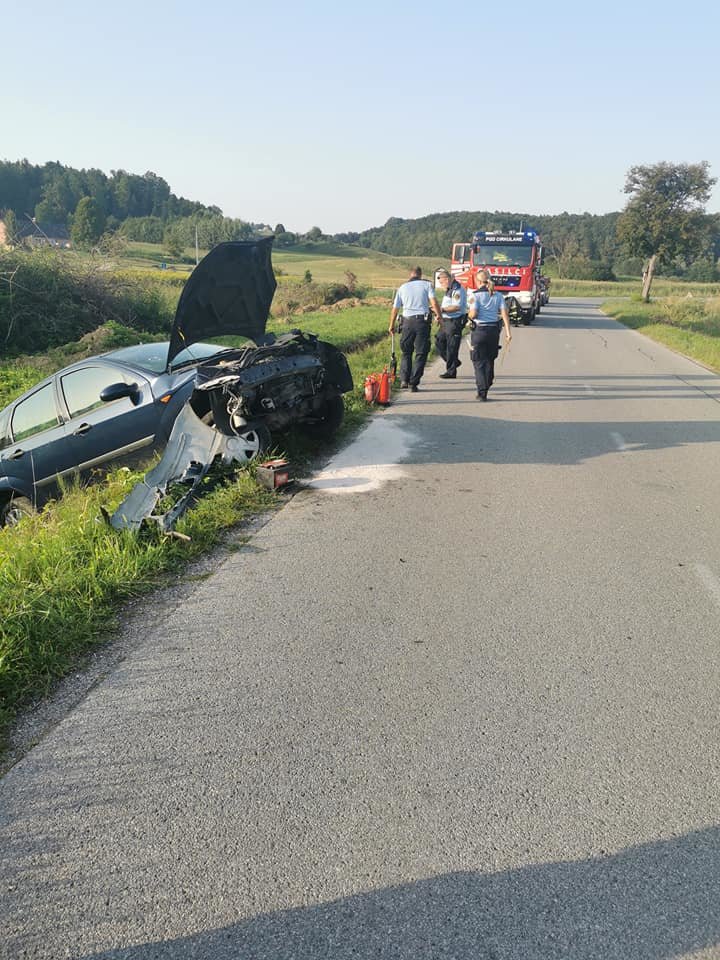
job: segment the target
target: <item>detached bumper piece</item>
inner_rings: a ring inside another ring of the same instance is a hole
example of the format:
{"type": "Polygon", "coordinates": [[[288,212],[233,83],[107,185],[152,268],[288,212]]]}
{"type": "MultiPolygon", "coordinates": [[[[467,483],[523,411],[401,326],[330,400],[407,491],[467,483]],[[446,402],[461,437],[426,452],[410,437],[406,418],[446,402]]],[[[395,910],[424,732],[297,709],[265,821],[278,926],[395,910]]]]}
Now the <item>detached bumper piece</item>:
{"type": "Polygon", "coordinates": [[[169,531],[188,506],[198,486],[216,460],[221,457],[223,463],[246,463],[261,451],[261,437],[250,429],[242,436],[228,436],[205,424],[194,412],[190,404],[186,404],[176,420],[163,456],[157,465],[147,473],[143,481],[139,482],[110,518],[110,523],[115,529],[138,531],[145,520],[155,522],[163,532],[169,531]],[[175,483],[187,486],[187,490],[165,514],[152,513],[158,502],[166,493],[170,485],[175,483]]]}

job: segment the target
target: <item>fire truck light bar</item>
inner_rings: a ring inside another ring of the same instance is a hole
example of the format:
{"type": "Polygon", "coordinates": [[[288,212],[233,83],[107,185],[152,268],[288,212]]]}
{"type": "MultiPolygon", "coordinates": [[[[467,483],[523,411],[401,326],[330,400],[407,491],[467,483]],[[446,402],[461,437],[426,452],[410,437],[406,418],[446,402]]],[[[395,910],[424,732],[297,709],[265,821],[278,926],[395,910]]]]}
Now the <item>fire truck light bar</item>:
{"type": "Polygon", "coordinates": [[[476,231],[473,237],[473,243],[503,243],[526,244],[533,244],[539,242],[537,231],[530,229],[523,231],[509,231],[504,233],[499,231],[476,231]]]}

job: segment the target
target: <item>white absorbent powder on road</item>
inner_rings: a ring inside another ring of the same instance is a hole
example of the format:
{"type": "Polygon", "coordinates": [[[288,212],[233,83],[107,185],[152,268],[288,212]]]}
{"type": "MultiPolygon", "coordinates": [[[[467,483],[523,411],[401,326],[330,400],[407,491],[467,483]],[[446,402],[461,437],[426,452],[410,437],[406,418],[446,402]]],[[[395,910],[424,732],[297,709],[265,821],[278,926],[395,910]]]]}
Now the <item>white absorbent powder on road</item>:
{"type": "Polygon", "coordinates": [[[337,455],[308,483],[309,487],[331,493],[363,493],[378,489],[383,484],[404,477],[405,473],[399,464],[407,457],[415,436],[405,428],[401,417],[387,417],[375,416],[370,423],[351,444],[337,455]]]}

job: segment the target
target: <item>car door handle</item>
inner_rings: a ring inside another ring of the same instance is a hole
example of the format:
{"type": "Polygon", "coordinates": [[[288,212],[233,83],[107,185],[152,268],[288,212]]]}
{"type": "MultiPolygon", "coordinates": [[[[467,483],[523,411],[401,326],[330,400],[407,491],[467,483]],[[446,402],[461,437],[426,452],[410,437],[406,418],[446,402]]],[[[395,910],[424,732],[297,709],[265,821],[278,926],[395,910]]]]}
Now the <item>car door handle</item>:
{"type": "Polygon", "coordinates": [[[73,435],[83,435],[87,433],[92,429],[92,425],[88,423],[82,423],[73,433],[73,435]]]}
{"type": "Polygon", "coordinates": [[[24,455],[25,451],[21,448],[18,448],[10,454],[9,453],[8,459],[15,460],[20,459],[24,455]]]}

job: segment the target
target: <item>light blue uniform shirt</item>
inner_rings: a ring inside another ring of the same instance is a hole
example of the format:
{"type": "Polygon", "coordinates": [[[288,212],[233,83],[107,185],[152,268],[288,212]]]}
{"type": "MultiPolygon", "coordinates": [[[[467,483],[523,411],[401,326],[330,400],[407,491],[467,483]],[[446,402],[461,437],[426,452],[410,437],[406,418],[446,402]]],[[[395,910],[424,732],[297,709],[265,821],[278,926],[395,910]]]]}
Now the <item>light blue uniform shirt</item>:
{"type": "Polygon", "coordinates": [[[476,310],[475,323],[478,325],[498,324],[500,321],[499,310],[505,306],[505,301],[503,295],[496,291],[491,295],[486,291],[477,290],[470,294],[469,301],[469,308],[476,310]]]}
{"type": "Polygon", "coordinates": [[[396,309],[401,309],[404,316],[427,315],[430,311],[430,299],[434,294],[434,290],[430,282],[420,279],[414,279],[408,281],[400,286],[396,293],[393,305],[396,309]]]}
{"type": "Polygon", "coordinates": [[[442,316],[445,318],[455,319],[467,313],[467,295],[464,287],[456,281],[451,283],[444,295],[441,305],[442,316]]]}

